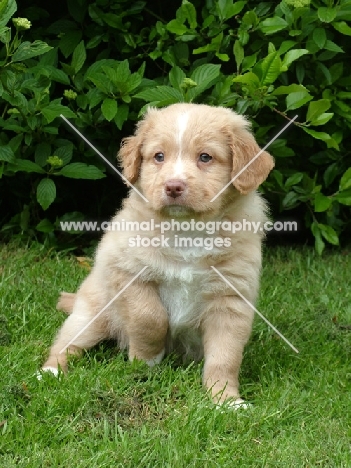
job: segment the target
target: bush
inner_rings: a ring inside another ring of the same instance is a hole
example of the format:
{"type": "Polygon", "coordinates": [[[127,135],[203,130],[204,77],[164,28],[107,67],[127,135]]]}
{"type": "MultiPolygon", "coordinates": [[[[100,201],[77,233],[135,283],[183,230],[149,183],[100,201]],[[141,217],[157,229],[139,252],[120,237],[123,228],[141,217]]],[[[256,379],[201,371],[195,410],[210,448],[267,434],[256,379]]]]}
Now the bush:
{"type": "Polygon", "coordinates": [[[261,189],[276,211],[299,210],[307,227],[314,234],[317,251],[322,252],[326,242],[338,246],[340,234],[350,232],[351,178],[350,138],[351,110],[348,101],[351,97],[350,34],[351,0],[285,0],[276,5],[272,2],[220,0],[192,1],[184,0],[174,7],[153,1],[97,0],[69,0],[66,7],[36,3],[34,8],[28,0],[23,0],[16,15],[29,20],[15,19],[16,5],[15,0],[0,0],[0,40],[4,44],[0,54],[0,99],[2,106],[0,142],[1,199],[7,210],[3,217],[3,232],[19,232],[35,235],[43,232],[53,245],[59,241],[58,222],[63,219],[111,214],[123,192],[123,184],[110,174],[99,184],[98,179],[106,176],[103,162],[78,138],[72,133],[60,116],[65,116],[83,133],[91,138],[101,151],[113,161],[120,139],[133,131],[133,126],[146,105],[163,106],[176,102],[201,102],[229,107],[250,116],[258,142],[263,146],[290,120],[297,117],[288,130],[272,143],[269,150],[276,158],[276,167],[261,189]],[[101,191],[101,200],[91,196],[96,187],[101,191]],[[91,179],[79,183],[72,179],[91,179]]]}

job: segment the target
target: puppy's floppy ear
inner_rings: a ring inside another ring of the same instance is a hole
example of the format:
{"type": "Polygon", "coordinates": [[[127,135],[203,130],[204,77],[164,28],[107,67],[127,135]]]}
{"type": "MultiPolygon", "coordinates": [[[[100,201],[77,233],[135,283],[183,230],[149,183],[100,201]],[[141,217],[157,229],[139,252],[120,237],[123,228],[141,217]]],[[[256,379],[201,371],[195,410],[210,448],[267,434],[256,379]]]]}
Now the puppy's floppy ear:
{"type": "Polygon", "coordinates": [[[242,194],[246,194],[258,188],[261,183],[263,183],[274,166],[274,159],[269,153],[264,151],[255,159],[255,157],[261,150],[251,133],[245,129],[242,129],[238,134],[232,135],[231,149],[233,158],[233,167],[231,177],[233,178],[252,160],[254,160],[233,182],[234,187],[242,194]]]}
{"type": "Polygon", "coordinates": [[[138,135],[129,137],[123,139],[121,143],[121,147],[117,157],[123,168],[123,173],[127,180],[131,183],[135,183],[138,178],[142,159],[141,152],[141,141],[138,135]]]}

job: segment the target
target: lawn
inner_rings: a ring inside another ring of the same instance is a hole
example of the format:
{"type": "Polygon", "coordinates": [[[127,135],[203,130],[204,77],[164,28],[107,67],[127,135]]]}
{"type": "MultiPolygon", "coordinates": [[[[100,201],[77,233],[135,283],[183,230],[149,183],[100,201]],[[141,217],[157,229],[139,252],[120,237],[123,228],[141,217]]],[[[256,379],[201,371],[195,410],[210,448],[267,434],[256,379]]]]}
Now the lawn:
{"type": "Polygon", "coordinates": [[[88,272],[89,263],[71,256],[50,252],[39,246],[25,248],[12,244],[0,248],[0,466],[5,468],[20,467],[32,468],[45,467],[89,468],[99,467],[170,467],[254,467],[327,467],[350,468],[351,464],[351,326],[351,250],[328,252],[320,259],[311,248],[266,248],[260,297],[258,308],[301,352],[296,354],[257,316],[251,340],[247,347],[241,372],[242,395],[253,404],[248,410],[215,409],[201,387],[201,364],[184,364],[175,356],[169,357],[151,371],[142,363],[128,363],[125,354],[119,353],[112,343],[104,343],[85,354],[83,358],[71,362],[69,376],[57,378],[47,375],[39,382],[35,375],[44,358],[55,333],[66,316],[54,309],[59,290],[73,291],[88,272]]]}

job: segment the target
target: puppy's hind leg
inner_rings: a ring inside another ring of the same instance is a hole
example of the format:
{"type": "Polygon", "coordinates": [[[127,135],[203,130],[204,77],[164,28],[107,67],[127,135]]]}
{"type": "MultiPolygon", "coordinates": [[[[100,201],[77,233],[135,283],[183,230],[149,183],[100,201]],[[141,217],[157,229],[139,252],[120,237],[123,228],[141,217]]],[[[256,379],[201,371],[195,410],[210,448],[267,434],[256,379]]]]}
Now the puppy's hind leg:
{"type": "Polygon", "coordinates": [[[74,305],[76,298],[76,294],[74,293],[61,292],[56,306],[57,309],[62,311],[68,314],[68,315],[72,313],[74,306],[74,305]]]}
{"type": "Polygon", "coordinates": [[[59,332],[51,349],[48,357],[41,370],[53,372],[56,376],[60,367],[65,373],[67,370],[67,359],[69,354],[80,355],[84,349],[89,349],[104,339],[108,338],[108,330],[106,324],[106,312],[98,316],[100,309],[95,307],[83,297],[77,297],[75,301],[74,308],[72,314],[67,318],[59,332]]]}

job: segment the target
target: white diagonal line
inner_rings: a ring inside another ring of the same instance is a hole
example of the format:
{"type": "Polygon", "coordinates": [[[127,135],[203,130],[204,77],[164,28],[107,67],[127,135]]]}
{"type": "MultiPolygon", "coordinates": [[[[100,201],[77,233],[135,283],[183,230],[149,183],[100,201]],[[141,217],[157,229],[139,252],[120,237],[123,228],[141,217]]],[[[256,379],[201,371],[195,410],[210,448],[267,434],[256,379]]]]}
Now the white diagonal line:
{"type": "Polygon", "coordinates": [[[225,190],[255,161],[280,135],[295,121],[298,116],[299,115],[295,115],[275,136],[255,155],[253,159],[252,159],[223,187],[210,201],[211,202],[212,202],[225,190]]]}
{"type": "Polygon", "coordinates": [[[145,200],[144,201],[148,202],[148,200],[134,185],[130,183],[124,175],[105,157],[78,129],[77,130],[74,126],[70,121],[61,114],[60,115],[60,116],[78,135],[97,153],[104,161],[107,164],[117,173],[118,173],[121,178],[141,197],[145,200]]]}
{"type": "Polygon", "coordinates": [[[125,291],[143,272],[149,267],[147,266],[146,266],[133,278],[105,305],[102,310],[87,323],[74,337],[74,338],[70,340],[68,344],[58,353],[61,354],[87,329],[106,309],[125,291]]]}
{"type": "Polygon", "coordinates": [[[299,352],[296,347],[291,344],[278,329],[261,314],[244,296],[226,279],[214,266],[210,266],[231,288],[248,304],[264,321],[281,337],[296,353],[300,353],[299,352]]]}

